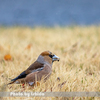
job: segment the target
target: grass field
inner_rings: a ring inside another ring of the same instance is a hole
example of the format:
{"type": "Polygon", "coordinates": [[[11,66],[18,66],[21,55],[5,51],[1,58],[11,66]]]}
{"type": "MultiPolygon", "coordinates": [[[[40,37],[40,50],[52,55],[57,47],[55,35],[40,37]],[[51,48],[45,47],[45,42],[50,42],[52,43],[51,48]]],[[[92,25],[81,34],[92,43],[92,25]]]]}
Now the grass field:
{"type": "MultiPolygon", "coordinates": [[[[52,28],[38,27],[34,28],[22,27],[0,27],[0,91],[18,91],[22,92],[26,91],[30,91],[35,92],[33,91],[42,92],[51,92],[49,91],[55,92],[55,91],[59,92],[60,91],[67,92],[78,91],[76,92],[85,91],[89,92],[93,91],[100,92],[100,26],[90,26],[84,27],[74,26],[72,27],[56,27],[52,28]],[[40,82],[40,85],[33,87],[29,87],[27,84],[23,89],[23,86],[16,84],[11,85],[7,86],[6,85],[11,80],[8,78],[14,78],[18,75],[23,71],[28,68],[28,66],[34,62],[37,58],[39,54],[45,50],[49,50],[61,58],[59,62],[54,62],[52,69],[52,74],[50,78],[45,82],[47,83],[40,82]],[[59,76],[59,80],[57,80],[58,78],[59,76]]],[[[9,100],[27,99],[28,100],[34,99],[41,100],[71,100],[100,100],[100,98],[96,97],[95,98],[91,97],[83,97],[79,98],[77,97],[73,98],[69,98],[59,97],[61,98],[53,97],[45,97],[39,98],[41,97],[36,97],[32,98],[32,97],[27,98],[23,97],[10,97],[6,98],[0,98],[0,99],[9,100]]]]}

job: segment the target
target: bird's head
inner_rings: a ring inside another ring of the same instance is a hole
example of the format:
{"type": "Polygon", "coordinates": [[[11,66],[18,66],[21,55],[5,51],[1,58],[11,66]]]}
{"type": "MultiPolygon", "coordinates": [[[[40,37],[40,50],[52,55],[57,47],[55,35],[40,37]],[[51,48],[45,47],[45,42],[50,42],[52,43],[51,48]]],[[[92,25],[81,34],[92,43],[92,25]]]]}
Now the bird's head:
{"type": "Polygon", "coordinates": [[[54,62],[55,61],[59,61],[60,59],[60,58],[51,52],[49,51],[45,51],[43,52],[42,52],[38,58],[38,60],[41,60],[42,62],[43,58],[45,62],[46,61],[50,63],[54,62]]]}

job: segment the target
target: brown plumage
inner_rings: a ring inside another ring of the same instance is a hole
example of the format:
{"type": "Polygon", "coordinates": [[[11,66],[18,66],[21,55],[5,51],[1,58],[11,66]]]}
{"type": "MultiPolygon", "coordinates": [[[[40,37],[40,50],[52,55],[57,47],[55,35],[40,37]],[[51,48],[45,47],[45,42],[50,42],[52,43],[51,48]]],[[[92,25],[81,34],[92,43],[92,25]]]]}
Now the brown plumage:
{"type": "Polygon", "coordinates": [[[54,61],[58,61],[61,59],[49,51],[45,51],[41,53],[35,62],[31,65],[24,71],[18,76],[10,81],[13,81],[8,84],[17,83],[29,83],[27,84],[32,85],[36,82],[34,81],[40,81],[43,77],[45,81],[50,75],[52,71],[52,64],[54,61]]]}

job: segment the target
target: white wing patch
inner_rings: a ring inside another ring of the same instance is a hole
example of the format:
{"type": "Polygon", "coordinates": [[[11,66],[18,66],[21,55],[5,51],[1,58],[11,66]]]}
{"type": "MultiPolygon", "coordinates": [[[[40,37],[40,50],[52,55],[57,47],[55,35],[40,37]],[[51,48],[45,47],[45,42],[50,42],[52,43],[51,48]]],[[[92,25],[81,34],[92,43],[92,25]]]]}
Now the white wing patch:
{"type": "Polygon", "coordinates": [[[43,70],[44,67],[39,68],[31,71],[34,72],[43,70]]]}

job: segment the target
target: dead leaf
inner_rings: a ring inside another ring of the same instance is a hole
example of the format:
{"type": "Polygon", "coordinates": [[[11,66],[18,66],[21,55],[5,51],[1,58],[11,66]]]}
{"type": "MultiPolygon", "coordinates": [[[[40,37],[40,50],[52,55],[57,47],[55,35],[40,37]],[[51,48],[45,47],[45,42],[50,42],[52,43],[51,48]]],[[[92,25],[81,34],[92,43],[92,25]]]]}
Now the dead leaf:
{"type": "Polygon", "coordinates": [[[36,81],[34,85],[35,86],[40,86],[40,82],[36,81]]]}
{"type": "Polygon", "coordinates": [[[28,44],[25,49],[29,49],[27,50],[31,49],[32,45],[33,44],[28,44]]]}
{"type": "Polygon", "coordinates": [[[12,59],[12,56],[9,54],[8,54],[4,56],[4,59],[7,60],[7,61],[12,59]]]}

